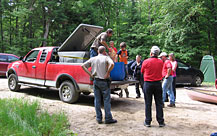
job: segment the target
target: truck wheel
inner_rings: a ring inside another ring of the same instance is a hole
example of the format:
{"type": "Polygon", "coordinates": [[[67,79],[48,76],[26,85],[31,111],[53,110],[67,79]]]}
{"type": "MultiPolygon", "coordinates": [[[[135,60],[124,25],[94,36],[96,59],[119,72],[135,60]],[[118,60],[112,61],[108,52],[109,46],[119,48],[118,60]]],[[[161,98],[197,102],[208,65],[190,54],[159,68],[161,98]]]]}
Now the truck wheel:
{"type": "Polygon", "coordinates": [[[62,101],[68,103],[74,103],[78,100],[80,93],[76,91],[74,85],[69,81],[64,81],[61,85],[59,89],[59,96],[62,101]]]}
{"type": "Polygon", "coordinates": [[[18,91],[19,90],[21,86],[19,85],[18,84],[18,80],[16,75],[15,74],[11,74],[8,79],[8,86],[11,91],[18,91]]]}

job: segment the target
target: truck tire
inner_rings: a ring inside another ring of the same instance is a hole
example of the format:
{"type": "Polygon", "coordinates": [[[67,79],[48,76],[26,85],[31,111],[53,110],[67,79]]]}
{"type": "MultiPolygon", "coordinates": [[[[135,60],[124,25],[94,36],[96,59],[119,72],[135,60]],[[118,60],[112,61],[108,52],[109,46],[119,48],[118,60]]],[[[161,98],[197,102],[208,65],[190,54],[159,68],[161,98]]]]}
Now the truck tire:
{"type": "Polygon", "coordinates": [[[11,91],[19,91],[21,86],[19,85],[18,84],[18,79],[16,75],[15,74],[11,74],[8,79],[8,86],[11,91]]]}
{"type": "Polygon", "coordinates": [[[74,103],[78,100],[80,93],[76,91],[76,90],[73,84],[71,83],[73,82],[67,81],[63,81],[65,82],[61,83],[59,90],[59,96],[62,101],[68,103],[74,103]]]}

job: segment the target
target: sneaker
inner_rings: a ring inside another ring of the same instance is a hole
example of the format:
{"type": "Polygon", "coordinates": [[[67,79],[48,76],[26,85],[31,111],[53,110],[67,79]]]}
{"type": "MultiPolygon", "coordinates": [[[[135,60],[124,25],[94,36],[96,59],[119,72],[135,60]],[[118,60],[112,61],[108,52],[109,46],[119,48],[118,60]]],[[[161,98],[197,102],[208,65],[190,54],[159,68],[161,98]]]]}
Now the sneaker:
{"type": "Polygon", "coordinates": [[[144,126],[149,127],[151,127],[150,123],[148,123],[144,122],[144,126]]]}
{"type": "Polygon", "coordinates": [[[102,120],[96,120],[98,124],[102,124],[103,123],[102,120]]]}
{"type": "Polygon", "coordinates": [[[113,119],[105,121],[105,124],[108,124],[117,123],[117,121],[118,120],[113,119]]]}
{"type": "Polygon", "coordinates": [[[169,107],[176,107],[175,104],[168,104],[170,105],[166,105],[169,107]]]}
{"type": "Polygon", "coordinates": [[[164,123],[161,123],[160,122],[159,127],[163,127],[167,124],[164,123]]]}

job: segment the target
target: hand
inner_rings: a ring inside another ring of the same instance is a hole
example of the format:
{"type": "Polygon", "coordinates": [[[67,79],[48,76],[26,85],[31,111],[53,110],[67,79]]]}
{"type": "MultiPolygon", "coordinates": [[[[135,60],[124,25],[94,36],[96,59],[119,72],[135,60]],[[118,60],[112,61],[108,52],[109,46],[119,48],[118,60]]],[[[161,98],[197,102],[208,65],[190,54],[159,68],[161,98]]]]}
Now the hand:
{"type": "Polygon", "coordinates": [[[168,79],[169,76],[167,75],[166,74],[165,79],[168,79]]]}
{"type": "Polygon", "coordinates": [[[90,74],[90,77],[94,79],[94,75],[90,74]]]}
{"type": "Polygon", "coordinates": [[[104,77],[104,79],[106,79],[110,77],[110,73],[107,72],[104,77]]]}

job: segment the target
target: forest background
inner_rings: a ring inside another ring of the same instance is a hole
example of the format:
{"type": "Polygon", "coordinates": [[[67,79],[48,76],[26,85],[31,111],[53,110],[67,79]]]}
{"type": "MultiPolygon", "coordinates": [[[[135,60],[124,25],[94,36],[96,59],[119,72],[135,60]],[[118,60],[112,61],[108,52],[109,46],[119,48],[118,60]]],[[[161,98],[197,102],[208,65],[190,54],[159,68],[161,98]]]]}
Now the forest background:
{"type": "Polygon", "coordinates": [[[135,59],[136,54],[141,54],[144,59],[149,57],[150,48],[154,45],[159,46],[161,50],[169,53],[174,52],[175,56],[192,65],[199,68],[201,59],[205,55],[212,55],[217,61],[217,0],[0,0],[0,52],[11,53],[20,56],[24,55],[33,48],[41,46],[60,46],[79,24],[83,23],[87,24],[103,26],[105,31],[108,27],[114,29],[114,34],[110,40],[115,41],[115,45],[119,50],[119,44],[123,41],[127,43],[127,47],[130,52],[130,59],[135,59]]]}

